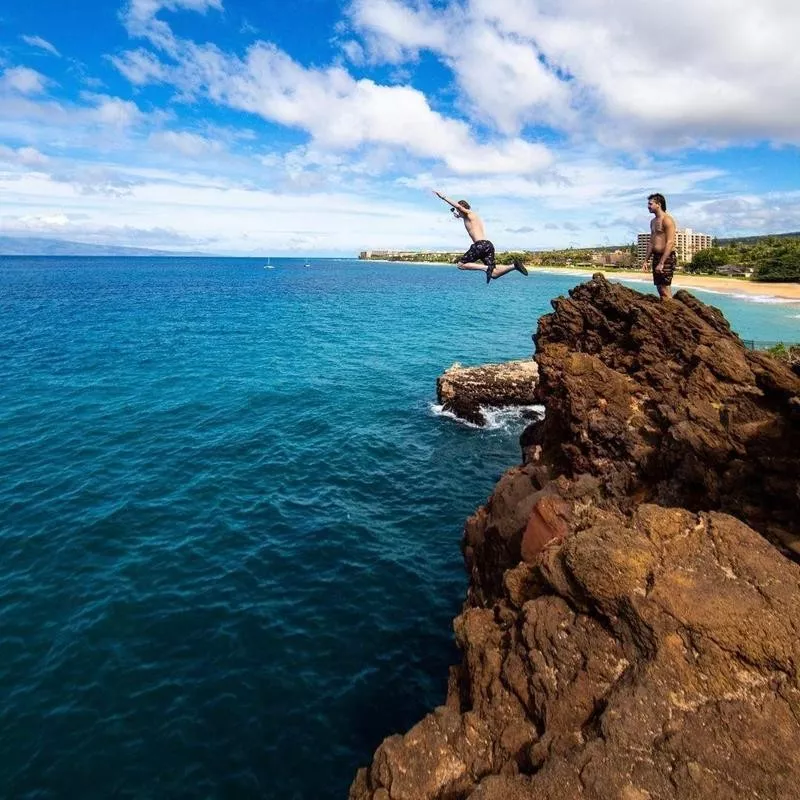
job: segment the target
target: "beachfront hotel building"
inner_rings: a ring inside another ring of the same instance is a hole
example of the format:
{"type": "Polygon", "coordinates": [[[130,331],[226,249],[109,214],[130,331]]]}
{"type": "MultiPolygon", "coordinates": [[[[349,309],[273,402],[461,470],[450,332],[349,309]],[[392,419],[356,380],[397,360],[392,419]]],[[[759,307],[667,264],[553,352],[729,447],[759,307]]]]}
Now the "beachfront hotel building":
{"type": "MultiPolygon", "coordinates": [[[[697,252],[712,247],[712,236],[695,232],[690,228],[676,230],[675,250],[679,262],[690,263],[697,252]]],[[[650,233],[639,233],[637,239],[637,259],[640,261],[644,259],[650,242],[650,233]]]]}

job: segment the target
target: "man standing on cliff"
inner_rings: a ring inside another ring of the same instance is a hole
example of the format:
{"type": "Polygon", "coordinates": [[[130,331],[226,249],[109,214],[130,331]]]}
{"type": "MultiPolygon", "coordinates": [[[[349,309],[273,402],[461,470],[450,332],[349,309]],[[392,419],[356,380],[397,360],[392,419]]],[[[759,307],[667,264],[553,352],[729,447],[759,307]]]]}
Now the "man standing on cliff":
{"type": "Polygon", "coordinates": [[[487,285],[491,280],[501,277],[511,271],[516,270],[525,275],[529,274],[520,261],[516,260],[511,264],[496,266],[495,261],[495,249],[491,241],[486,239],[483,221],[471,208],[469,203],[465,200],[453,202],[434,189],[434,194],[446,203],[450,205],[456,217],[463,220],[466,230],[473,243],[466,253],[456,261],[459,269],[466,270],[479,270],[485,272],[487,285]]]}
{"type": "Polygon", "coordinates": [[[675,250],[675,242],[676,226],[673,217],[666,213],[666,200],[662,194],[654,193],[649,196],[647,203],[648,211],[654,215],[650,225],[651,230],[648,248],[642,266],[642,271],[652,268],[653,280],[662,301],[671,299],[671,285],[677,262],[675,250]]]}

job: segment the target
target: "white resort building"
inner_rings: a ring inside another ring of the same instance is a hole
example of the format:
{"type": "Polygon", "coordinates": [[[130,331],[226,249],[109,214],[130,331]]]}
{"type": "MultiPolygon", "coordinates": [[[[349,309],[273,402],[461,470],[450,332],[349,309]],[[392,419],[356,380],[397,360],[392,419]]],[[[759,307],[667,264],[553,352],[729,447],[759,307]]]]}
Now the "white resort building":
{"type": "MultiPolygon", "coordinates": [[[[677,229],[675,248],[678,261],[684,263],[690,263],[697,252],[712,247],[712,237],[706,234],[694,232],[691,228],[677,229]]],[[[637,239],[637,257],[639,261],[644,260],[650,241],[650,233],[639,233],[637,239]]]]}

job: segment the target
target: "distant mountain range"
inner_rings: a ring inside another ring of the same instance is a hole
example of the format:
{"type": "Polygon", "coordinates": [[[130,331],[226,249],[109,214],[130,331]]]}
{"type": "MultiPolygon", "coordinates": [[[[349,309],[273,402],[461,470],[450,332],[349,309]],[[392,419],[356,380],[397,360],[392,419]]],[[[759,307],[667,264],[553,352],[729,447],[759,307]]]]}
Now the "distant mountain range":
{"type": "Polygon", "coordinates": [[[0,255],[14,255],[81,256],[194,256],[210,255],[198,252],[175,252],[146,248],[91,244],[50,238],[14,237],[0,236],[0,255]]]}

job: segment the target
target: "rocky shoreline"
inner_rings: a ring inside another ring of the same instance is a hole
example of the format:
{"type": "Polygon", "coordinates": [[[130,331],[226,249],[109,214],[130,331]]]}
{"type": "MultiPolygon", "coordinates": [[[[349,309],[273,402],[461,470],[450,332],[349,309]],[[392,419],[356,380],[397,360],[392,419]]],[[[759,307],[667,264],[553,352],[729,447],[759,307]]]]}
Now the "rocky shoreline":
{"type": "Polygon", "coordinates": [[[453,623],[463,662],[452,668],[446,702],[405,734],[387,738],[352,783],[350,800],[518,800],[795,797],[800,783],[800,636],[800,381],[789,365],[745,349],[719,312],[682,291],[666,305],[598,276],[553,302],[554,312],[540,319],[536,339],[539,380],[535,397],[546,405],[546,416],[522,434],[523,461],[500,479],[490,500],[466,522],[462,548],[471,580],[462,612],[453,623]]]}

